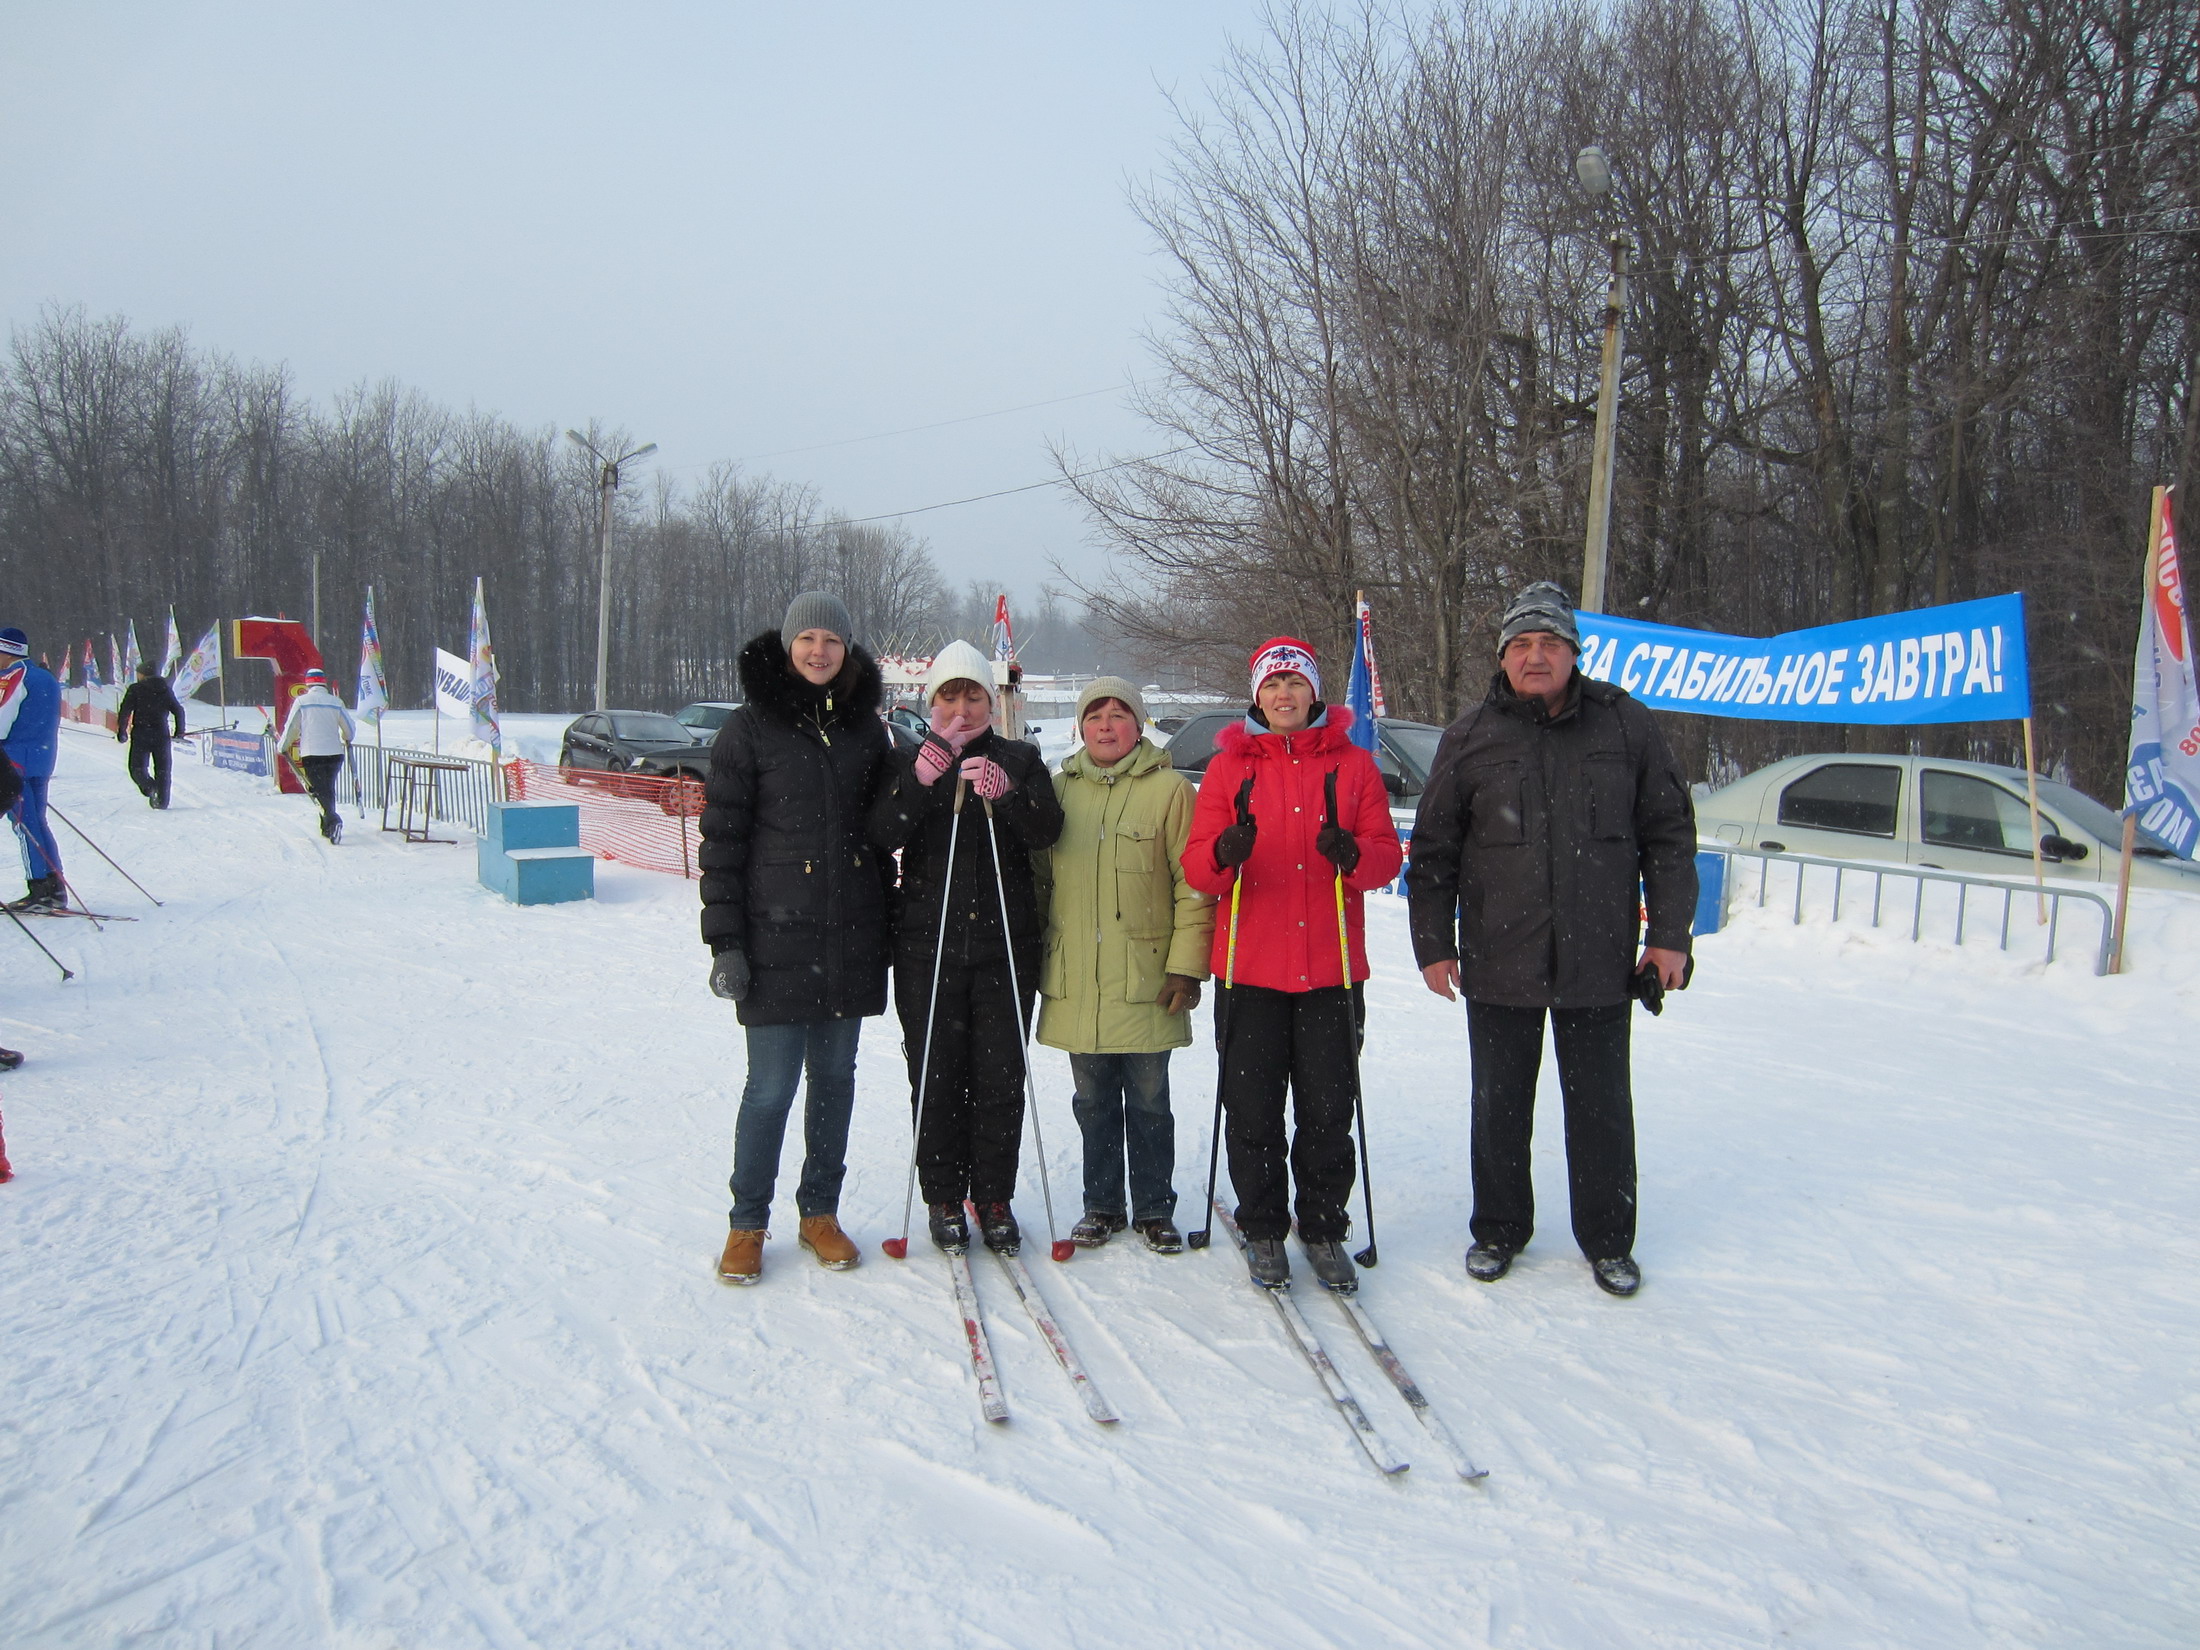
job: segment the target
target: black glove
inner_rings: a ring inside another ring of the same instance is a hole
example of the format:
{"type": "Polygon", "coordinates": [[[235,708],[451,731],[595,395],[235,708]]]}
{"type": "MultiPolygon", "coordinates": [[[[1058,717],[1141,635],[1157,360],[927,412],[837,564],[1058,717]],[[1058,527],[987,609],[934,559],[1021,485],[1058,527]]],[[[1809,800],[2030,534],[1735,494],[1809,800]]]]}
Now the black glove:
{"type": "Polygon", "coordinates": [[[744,999],[750,988],[750,969],[743,952],[738,949],[730,949],[719,953],[714,957],[710,977],[711,990],[720,998],[735,1001],[744,999]]]}
{"type": "Polygon", "coordinates": [[[1318,832],[1315,845],[1318,851],[1344,874],[1348,875],[1356,869],[1361,857],[1361,850],[1355,837],[1340,825],[1326,825],[1318,832]]]}
{"type": "MultiPolygon", "coordinates": [[[[1661,1016],[1666,989],[1655,964],[1645,958],[1630,980],[1629,994],[1654,1017],[1661,1016]]],[[[1691,955],[1684,964],[1681,984],[1674,989],[1686,989],[1692,978],[1694,960],[1691,955]]]]}
{"type": "Polygon", "coordinates": [[[1254,776],[1248,772],[1241,783],[1234,799],[1236,822],[1219,833],[1214,844],[1213,853],[1218,869],[1228,870],[1241,865],[1249,859],[1255,841],[1256,825],[1249,804],[1255,784],[1254,776]]]}

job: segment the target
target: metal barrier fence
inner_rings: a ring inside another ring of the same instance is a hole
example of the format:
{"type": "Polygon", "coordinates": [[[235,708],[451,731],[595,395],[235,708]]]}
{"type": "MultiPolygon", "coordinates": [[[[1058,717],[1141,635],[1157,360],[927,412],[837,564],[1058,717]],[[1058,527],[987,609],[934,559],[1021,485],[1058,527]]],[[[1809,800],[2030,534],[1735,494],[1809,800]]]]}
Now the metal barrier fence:
{"type": "MultiPolygon", "coordinates": [[[[2101,923],[2093,973],[2106,974],[2112,940],[2113,916],[2109,900],[2099,893],[2049,884],[2043,889],[2031,882],[2014,882],[1922,867],[1836,860],[1789,853],[1775,853],[1714,843],[1700,845],[1700,853],[1721,855],[1728,863],[1721,913],[1730,909],[1737,887],[1733,861],[1746,858],[1759,861],[1757,905],[1766,906],[1776,864],[1795,867],[1792,922],[1804,921],[1806,875],[1812,867],[1832,871],[1830,921],[1840,920],[1846,880],[1871,879],[1871,927],[1881,927],[1886,880],[1907,877],[1915,884],[1910,903],[1910,939],[1920,940],[1927,916],[1926,885],[1950,885],[1956,889],[1953,914],[1954,944],[1963,945],[1968,922],[1976,921],[1970,911],[1973,889],[2001,896],[1998,949],[2008,951],[2014,902],[2043,896],[2048,904],[2045,961],[2052,964],[2056,954],[2062,903],[2071,900],[2095,906],[2101,923]]],[[[1938,921],[1948,902],[1935,901],[1934,919],[1938,921]]]]}
{"type": "Polygon", "coordinates": [[[435,821],[463,826],[480,836],[488,830],[489,805],[508,798],[503,768],[494,761],[465,758],[413,749],[355,742],[338,782],[338,796],[362,812],[377,812],[384,830],[423,831],[435,821]],[[390,822],[393,809],[399,823],[390,822]]]}
{"type": "Polygon", "coordinates": [[[577,802],[580,811],[581,845],[600,857],[645,869],[692,878],[699,877],[696,822],[703,809],[704,791],[700,782],[686,778],[662,778],[560,767],[520,759],[504,765],[508,800],[577,802]]]}

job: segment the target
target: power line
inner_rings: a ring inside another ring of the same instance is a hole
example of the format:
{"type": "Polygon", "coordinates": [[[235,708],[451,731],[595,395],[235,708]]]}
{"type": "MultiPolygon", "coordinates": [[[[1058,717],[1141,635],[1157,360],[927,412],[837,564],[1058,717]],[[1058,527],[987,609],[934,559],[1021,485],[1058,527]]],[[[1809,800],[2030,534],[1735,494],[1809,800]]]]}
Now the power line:
{"type": "Polygon", "coordinates": [[[1191,444],[1098,467],[1076,473],[950,501],[841,521],[839,525],[855,525],[894,519],[951,508],[1059,485],[1142,463],[1151,462],[1192,450],[1191,444]]]}
{"type": "Polygon", "coordinates": [[[1128,380],[1098,389],[903,428],[743,456],[732,462],[747,463],[778,457],[831,449],[881,439],[945,428],[1028,410],[1032,410],[1113,393],[1136,386],[1138,380],[1128,380]]]}

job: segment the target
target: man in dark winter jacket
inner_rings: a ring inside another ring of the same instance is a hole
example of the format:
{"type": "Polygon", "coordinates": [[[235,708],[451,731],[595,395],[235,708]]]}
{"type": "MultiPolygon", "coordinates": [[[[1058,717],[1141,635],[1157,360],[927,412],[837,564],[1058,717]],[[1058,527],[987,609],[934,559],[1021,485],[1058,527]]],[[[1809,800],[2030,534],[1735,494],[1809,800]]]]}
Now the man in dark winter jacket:
{"type": "Polygon", "coordinates": [[[134,782],[155,809],[167,809],[170,801],[171,739],[184,737],[187,732],[185,713],[170,684],[149,660],[137,666],[137,680],[123,693],[118,710],[117,740],[129,742],[129,771],[134,782]]]}
{"type": "Polygon", "coordinates": [[[915,1103],[923,1095],[916,1161],[934,1242],[951,1251],[968,1246],[964,1198],[977,1204],[987,1247],[1013,1254],[1021,1240],[1011,1208],[1022,1127],[1025,1037],[1040,976],[1043,926],[1031,858],[1054,845],[1064,814],[1036,746],[1003,738],[990,726],[998,702],[990,664],[969,643],[957,640],[936,655],[926,685],[932,732],[916,751],[896,755],[871,817],[871,839],[880,849],[902,853],[895,923],[895,995],[915,1103]]]}
{"type": "Polygon", "coordinates": [[[882,682],[873,658],[856,643],[847,607],[828,593],[807,592],[791,603],[781,629],[754,637],[739,656],[745,703],[727,718],[714,739],[700,832],[702,936],[712,950],[711,989],[733,1003],[747,1035],[748,1071],[736,1129],[729,1236],[718,1269],[722,1280],[743,1285],[758,1281],[787,1116],[806,1069],[805,1161],[797,1192],[800,1243],[830,1270],[850,1269],[861,1255],[837,1223],[861,1020],[885,1011],[891,863],[867,842],[868,815],[887,767],[889,740],[878,711],[882,682]]]}
{"type": "Polygon", "coordinates": [[[1552,1021],[1564,1100],[1574,1233],[1600,1286],[1619,1296],[1635,1293],[1636,1176],[1629,1058],[1630,1010],[1637,971],[1654,973],[1663,988],[1684,984],[1696,894],[1694,811],[1687,784],[1652,715],[1619,687],[1581,675],[1573,603],[1557,585],[1532,584],[1507,607],[1500,638],[1500,668],[1485,699],[1446,730],[1416,816],[1407,881],[1416,957],[1432,992],[1466,996],[1472,1060],[1473,1245],[1465,1263],[1474,1278],[1497,1281],[1534,1230],[1528,1148],[1546,1013],[1552,1021]],[[1638,960],[1638,887],[1648,913],[1647,943],[1638,960]]]}

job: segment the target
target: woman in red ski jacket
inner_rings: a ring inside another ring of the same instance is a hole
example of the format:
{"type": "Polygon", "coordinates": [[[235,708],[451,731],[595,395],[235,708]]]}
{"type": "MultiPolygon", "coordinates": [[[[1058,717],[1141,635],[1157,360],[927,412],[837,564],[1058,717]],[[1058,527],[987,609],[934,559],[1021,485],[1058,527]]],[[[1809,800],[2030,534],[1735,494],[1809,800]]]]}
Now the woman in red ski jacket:
{"type": "Polygon", "coordinates": [[[1365,958],[1362,896],[1396,878],[1403,857],[1385,786],[1372,756],[1349,740],[1350,709],[1322,704],[1317,661],[1310,646],[1280,636],[1263,645],[1250,661],[1254,702],[1243,725],[1225,731],[1204,775],[1182,864],[1191,886],[1220,898],[1212,961],[1215,977],[1233,981],[1215,1003],[1229,1165],[1254,1281],[1280,1287],[1290,1275],[1283,1241],[1290,1230],[1295,1179],[1297,1227],[1320,1282],[1348,1292],[1357,1282],[1344,1242],[1349,1226],[1346,1207],[1356,1166],[1351,1130],[1365,958]],[[1342,873],[1351,979],[1340,968],[1335,883],[1342,873]],[[1283,1101],[1293,1092],[1295,1129],[1287,1140],[1283,1101]]]}

